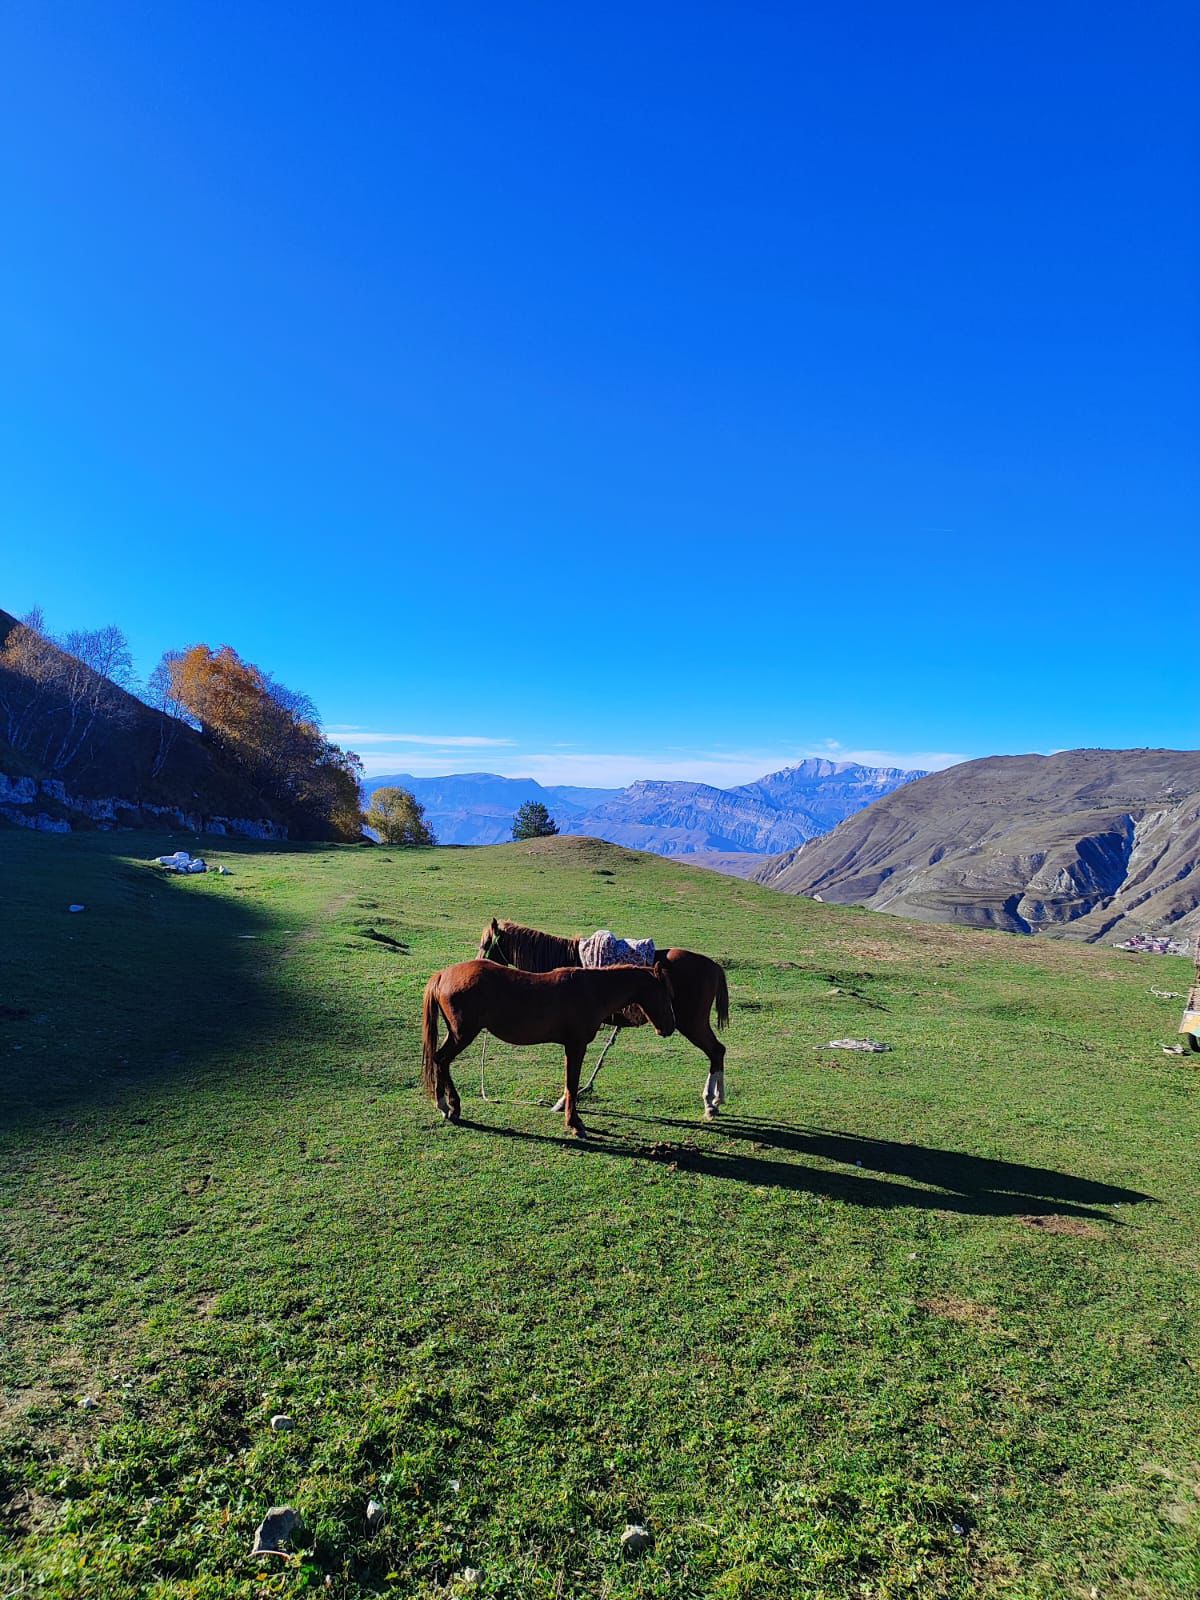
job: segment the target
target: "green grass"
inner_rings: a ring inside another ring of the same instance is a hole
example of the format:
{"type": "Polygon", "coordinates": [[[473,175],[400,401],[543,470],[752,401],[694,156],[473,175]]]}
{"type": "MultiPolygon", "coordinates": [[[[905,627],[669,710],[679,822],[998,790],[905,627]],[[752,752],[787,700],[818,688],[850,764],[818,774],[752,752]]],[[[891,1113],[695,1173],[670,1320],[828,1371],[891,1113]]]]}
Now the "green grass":
{"type": "Polygon", "coordinates": [[[0,1594],[97,1597],[329,1594],[670,1597],[1195,1596],[1199,1523],[1197,1072],[1158,1047],[1172,1040],[1179,1006],[1147,991],[1187,986],[1184,962],[918,925],[806,901],[578,840],[464,852],[221,846],[230,876],[166,881],[142,860],[178,842],[135,835],[50,838],[0,833],[0,1191],[0,1594]],[[467,1124],[446,1127],[419,1093],[418,996],[430,970],[469,955],[492,912],[567,933],[603,925],[718,955],[731,976],[727,1117],[713,1127],[698,1121],[705,1062],[683,1039],[624,1034],[585,1112],[593,1140],[569,1143],[546,1108],[561,1085],[554,1051],[490,1048],[491,1104],[478,1100],[478,1049],[459,1065],[467,1124]],[[266,1508],[289,1502],[307,1528],[288,1561],[247,1553],[266,1508]],[[847,1033],[886,1039],[892,1054],[856,1057],[820,1047],[847,1033]],[[630,1520],[651,1528],[653,1549],[622,1562],[619,1535],[630,1520]],[[367,1536],[369,1497],[386,1505],[385,1527],[367,1536]]]}

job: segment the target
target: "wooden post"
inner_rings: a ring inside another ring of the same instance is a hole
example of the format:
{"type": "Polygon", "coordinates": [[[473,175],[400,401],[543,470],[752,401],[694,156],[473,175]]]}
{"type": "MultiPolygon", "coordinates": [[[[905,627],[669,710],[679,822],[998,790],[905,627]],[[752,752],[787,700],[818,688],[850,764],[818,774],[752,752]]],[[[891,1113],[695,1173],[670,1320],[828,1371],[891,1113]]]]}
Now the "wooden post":
{"type": "Polygon", "coordinates": [[[1200,1051],[1200,932],[1195,938],[1195,965],[1192,984],[1178,1032],[1186,1036],[1193,1051],[1200,1051]]]}

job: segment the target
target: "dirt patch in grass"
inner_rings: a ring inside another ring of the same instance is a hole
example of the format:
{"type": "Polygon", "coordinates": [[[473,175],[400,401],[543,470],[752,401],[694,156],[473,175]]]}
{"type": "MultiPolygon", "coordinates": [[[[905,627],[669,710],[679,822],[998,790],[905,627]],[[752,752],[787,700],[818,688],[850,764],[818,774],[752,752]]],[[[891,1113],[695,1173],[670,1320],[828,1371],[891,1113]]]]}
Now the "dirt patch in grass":
{"type": "Polygon", "coordinates": [[[0,1503],[0,1529],[13,1537],[25,1536],[39,1529],[51,1527],[59,1513],[59,1502],[34,1490],[23,1486],[16,1489],[8,1500],[0,1503]]]}
{"type": "Polygon", "coordinates": [[[994,1308],[956,1297],[935,1297],[917,1302],[918,1306],[932,1315],[960,1322],[980,1324],[989,1323],[995,1319],[996,1313],[994,1308]]]}
{"type": "Polygon", "coordinates": [[[1055,1215],[1024,1215],[1017,1219],[1022,1225],[1041,1232],[1074,1237],[1095,1239],[1103,1237],[1103,1230],[1096,1225],[1074,1217],[1055,1215]]]}
{"type": "Polygon", "coordinates": [[[48,1385],[43,1384],[0,1392],[0,1425],[9,1424],[23,1420],[31,1410],[42,1407],[57,1406],[60,1402],[59,1392],[48,1385]]]}
{"type": "MultiPolygon", "coordinates": [[[[328,924],[334,922],[354,898],[354,890],[347,890],[328,899],[309,926],[293,934],[282,947],[276,960],[290,958],[306,945],[312,943],[325,929],[328,924]]],[[[360,901],[364,908],[370,909],[370,904],[360,901]]],[[[275,964],[269,961],[268,966],[275,964]]]]}
{"type": "Polygon", "coordinates": [[[956,957],[962,954],[959,941],[939,930],[931,933],[917,932],[916,925],[908,924],[900,935],[886,940],[870,935],[853,934],[841,939],[832,939],[825,946],[826,953],[837,953],[851,960],[874,963],[888,968],[930,963],[932,952],[944,952],[956,957]]]}

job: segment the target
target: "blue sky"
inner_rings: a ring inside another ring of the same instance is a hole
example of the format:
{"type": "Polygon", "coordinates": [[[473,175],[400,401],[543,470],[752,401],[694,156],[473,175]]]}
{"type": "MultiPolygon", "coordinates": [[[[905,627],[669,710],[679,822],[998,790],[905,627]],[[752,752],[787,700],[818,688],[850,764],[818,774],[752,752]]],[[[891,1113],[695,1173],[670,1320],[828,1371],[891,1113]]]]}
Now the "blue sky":
{"type": "Polygon", "coordinates": [[[0,20],[0,372],[0,606],[43,606],[52,628],[122,623],[145,671],[168,646],[224,642],[309,693],[374,772],[480,769],[596,784],[659,775],[737,782],[812,751],[941,764],[958,756],[1091,745],[1194,745],[1194,560],[1197,496],[1196,10],[1171,6],[399,5],[17,4],[0,20]]]}

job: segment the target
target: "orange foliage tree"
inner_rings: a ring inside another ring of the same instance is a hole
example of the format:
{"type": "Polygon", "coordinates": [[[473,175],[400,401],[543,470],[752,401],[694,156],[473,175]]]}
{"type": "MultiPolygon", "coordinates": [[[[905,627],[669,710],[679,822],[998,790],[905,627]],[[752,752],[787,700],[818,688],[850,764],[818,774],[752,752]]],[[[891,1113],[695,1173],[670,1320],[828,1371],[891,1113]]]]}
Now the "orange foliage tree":
{"type": "Polygon", "coordinates": [[[329,741],[319,729],[316,710],[307,696],[284,688],[226,645],[214,650],[200,643],[169,660],[170,684],[174,697],[198,721],[203,735],[230,756],[269,797],[286,810],[302,830],[344,839],[358,838],[362,823],[359,787],[361,767],[358,757],[329,741]]]}

